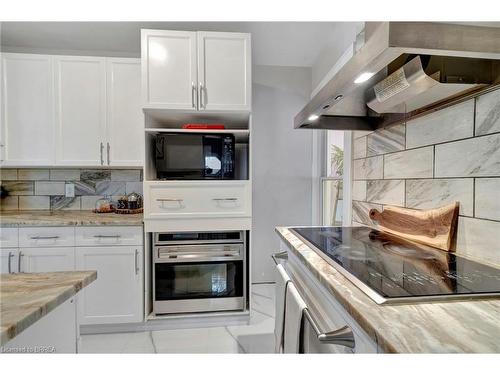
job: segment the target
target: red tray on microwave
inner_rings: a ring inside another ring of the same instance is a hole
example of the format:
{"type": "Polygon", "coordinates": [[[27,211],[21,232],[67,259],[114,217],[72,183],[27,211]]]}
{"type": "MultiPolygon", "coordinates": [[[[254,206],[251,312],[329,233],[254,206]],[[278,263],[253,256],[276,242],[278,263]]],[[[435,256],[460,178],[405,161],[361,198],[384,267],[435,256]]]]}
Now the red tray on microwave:
{"type": "Polygon", "coordinates": [[[223,130],[225,129],[225,125],[221,124],[213,124],[193,123],[187,123],[189,124],[185,124],[181,127],[184,129],[196,129],[223,130]]]}

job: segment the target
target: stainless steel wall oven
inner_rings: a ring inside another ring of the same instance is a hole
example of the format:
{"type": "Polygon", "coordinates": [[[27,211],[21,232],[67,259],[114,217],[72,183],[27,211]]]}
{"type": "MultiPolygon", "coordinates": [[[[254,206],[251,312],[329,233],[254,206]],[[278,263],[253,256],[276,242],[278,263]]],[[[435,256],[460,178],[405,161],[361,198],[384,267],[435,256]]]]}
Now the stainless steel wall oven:
{"type": "Polygon", "coordinates": [[[170,233],[154,233],[153,244],[153,313],[158,314],[200,312],[231,310],[245,310],[247,289],[246,245],[246,231],[228,231],[226,232],[192,232],[170,233]]]}

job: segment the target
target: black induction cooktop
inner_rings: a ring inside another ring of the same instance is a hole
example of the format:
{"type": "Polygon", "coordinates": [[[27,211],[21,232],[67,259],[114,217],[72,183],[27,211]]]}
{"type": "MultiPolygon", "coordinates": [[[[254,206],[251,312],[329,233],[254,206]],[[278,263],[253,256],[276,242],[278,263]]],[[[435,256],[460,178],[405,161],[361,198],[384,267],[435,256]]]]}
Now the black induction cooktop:
{"type": "Polygon", "coordinates": [[[376,302],[380,304],[438,300],[500,297],[500,270],[459,256],[445,251],[407,241],[398,237],[365,227],[306,227],[290,229],[307,243],[322,257],[376,302]]]}

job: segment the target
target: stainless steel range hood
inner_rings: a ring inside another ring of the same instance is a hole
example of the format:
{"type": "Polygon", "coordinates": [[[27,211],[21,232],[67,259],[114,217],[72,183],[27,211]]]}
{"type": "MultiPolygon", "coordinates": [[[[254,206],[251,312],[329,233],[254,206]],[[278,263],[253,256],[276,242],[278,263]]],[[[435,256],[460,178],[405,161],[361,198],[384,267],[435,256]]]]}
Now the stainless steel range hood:
{"type": "Polygon", "coordinates": [[[330,80],[294,118],[294,128],[319,128],[345,130],[372,130],[431,109],[446,102],[499,83],[500,73],[500,28],[438,23],[416,22],[378,22],[365,24],[365,44],[330,80]]]}

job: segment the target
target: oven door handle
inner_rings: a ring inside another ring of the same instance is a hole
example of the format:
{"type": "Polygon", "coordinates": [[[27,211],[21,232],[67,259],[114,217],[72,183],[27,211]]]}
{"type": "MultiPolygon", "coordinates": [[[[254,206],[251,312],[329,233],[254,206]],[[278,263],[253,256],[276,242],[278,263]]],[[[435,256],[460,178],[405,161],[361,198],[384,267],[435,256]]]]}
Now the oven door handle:
{"type": "Polygon", "coordinates": [[[231,251],[209,252],[196,252],[198,253],[178,252],[174,251],[161,254],[161,256],[158,252],[158,259],[162,260],[162,258],[166,260],[170,258],[183,259],[201,259],[209,261],[213,258],[222,258],[220,257],[228,258],[232,258],[239,257],[241,254],[239,250],[233,250],[231,251]]]}

